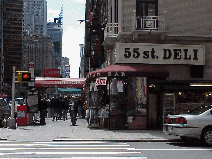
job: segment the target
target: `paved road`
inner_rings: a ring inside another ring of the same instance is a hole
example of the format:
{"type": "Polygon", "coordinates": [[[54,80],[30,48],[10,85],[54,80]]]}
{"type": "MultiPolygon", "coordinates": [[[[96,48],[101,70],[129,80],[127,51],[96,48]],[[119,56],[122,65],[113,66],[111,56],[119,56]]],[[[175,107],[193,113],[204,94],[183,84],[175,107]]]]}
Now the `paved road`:
{"type": "Polygon", "coordinates": [[[196,141],[191,141],[187,143],[179,142],[134,142],[128,142],[126,143],[131,145],[131,146],[136,148],[136,149],[141,151],[143,155],[148,157],[148,159],[211,159],[212,151],[212,147],[207,147],[200,143],[199,141],[195,140],[196,141]]]}
{"type": "Polygon", "coordinates": [[[0,158],[56,158],[98,158],[99,159],[107,157],[120,159],[122,158],[127,159],[125,158],[140,159],[147,159],[147,157],[143,156],[141,152],[142,151],[137,150],[130,145],[124,142],[117,142],[95,141],[81,141],[69,142],[65,141],[61,142],[58,141],[54,142],[41,142],[43,141],[35,142],[18,142],[4,141],[0,141],[0,158]]]}
{"type": "Polygon", "coordinates": [[[152,140],[160,140],[175,139],[179,139],[179,137],[177,137],[166,135],[161,131],[163,130],[116,130],[100,129],[88,128],[87,120],[83,119],[78,119],[77,122],[77,126],[73,126],[72,127],[71,122],[69,117],[68,120],[64,121],[62,120],[54,121],[53,122],[51,118],[47,118],[46,121],[46,125],[41,125],[43,126],[38,125],[34,126],[33,125],[25,126],[18,126],[16,129],[0,128],[0,138],[3,139],[19,141],[52,141],[56,139],[61,140],[67,139],[68,140],[73,139],[77,139],[106,140],[120,140],[125,141],[136,140],[140,141],[147,140],[145,141],[152,140]]]}

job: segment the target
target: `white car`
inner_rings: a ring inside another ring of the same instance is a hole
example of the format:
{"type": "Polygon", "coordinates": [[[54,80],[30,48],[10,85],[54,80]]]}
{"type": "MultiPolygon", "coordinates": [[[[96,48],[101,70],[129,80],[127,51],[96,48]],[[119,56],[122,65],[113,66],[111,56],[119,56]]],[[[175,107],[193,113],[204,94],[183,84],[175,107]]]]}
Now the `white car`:
{"type": "Polygon", "coordinates": [[[205,144],[208,146],[212,146],[212,106],[201,106],[203,107],[199,107],[191,111],[186,114],[174,115],[168,115],[165,122],[164,127],[165,127],[164,132],[167,134],[171,135],[180,136],[181,139],[185,141],[190,138],[195,138],[199,139],[205,144]]]}

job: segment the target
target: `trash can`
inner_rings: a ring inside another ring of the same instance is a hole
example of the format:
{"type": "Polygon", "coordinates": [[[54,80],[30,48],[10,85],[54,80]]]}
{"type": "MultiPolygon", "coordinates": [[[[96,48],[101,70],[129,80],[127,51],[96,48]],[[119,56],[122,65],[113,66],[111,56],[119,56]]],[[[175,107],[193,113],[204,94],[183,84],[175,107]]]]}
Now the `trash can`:
{"type": "Polygon", "coordinates": [[[17,106],[17,126],[24,126],[28,124],[27,113],[27,106],[25,105],[21,105],[17,106]]]}

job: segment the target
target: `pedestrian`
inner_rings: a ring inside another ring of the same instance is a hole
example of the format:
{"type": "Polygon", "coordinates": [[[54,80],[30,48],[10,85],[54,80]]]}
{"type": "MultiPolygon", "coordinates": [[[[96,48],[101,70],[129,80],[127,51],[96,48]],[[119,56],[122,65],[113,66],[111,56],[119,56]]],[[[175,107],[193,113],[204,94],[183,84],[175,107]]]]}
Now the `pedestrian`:
{"type": "Polygon", "coordinates": [[[63,112],[63,119],[64,121],[67,120],[67,115],[69,107],[69,100],[67,96],[64,98],[63,112]]]}
{"type": "Polygon", "coordinates": [[[58,119],[61,120],[62,116],[62,112],[64,105],[64,101],[62,95],[61,97],[60,95],[59,100],[58,112],[59,116],[58,119]]]}
{"type": "Polygon", "coordinates": [[[38,102],[38,105],[40,113],[40,125],[45,125],[46,123],[45,122],[46,108],[46,102],[44,98],[40,98],[38,102]]]}
{"type": "Polygon", "coordinates": [[[58,108],[59,100],[56,95],[55,93],[54,96],[51,100],[51,106],[53,110],[53,115],[52,113],[53,117],[53,121],[52,119],[53,122],[55,118],[57,122],[58,116],[58,108]]]}
{"type": "Polygon", "coordinates": [[[71,97],[71,100],[69,104],[70,108],[70,112],[72,125],[75,125],[76,123],[76,114],[77,110],[75,106],[75,98],[73,97],[71,97]]]}
{"type": "Polygon", "coordinates": [[[76,116],[77,116],[78,112],[78,105],[79,107],[78,97],[77,97],[75,98],[74,99],[74,108],[76,116]]]}
{"type": "Polygon", "coordinates": [[[81,101],[81,97],[79,97],[77,101],[78,105],[78,117],[81,118],[82,106],[83,103],[81,101]]]}

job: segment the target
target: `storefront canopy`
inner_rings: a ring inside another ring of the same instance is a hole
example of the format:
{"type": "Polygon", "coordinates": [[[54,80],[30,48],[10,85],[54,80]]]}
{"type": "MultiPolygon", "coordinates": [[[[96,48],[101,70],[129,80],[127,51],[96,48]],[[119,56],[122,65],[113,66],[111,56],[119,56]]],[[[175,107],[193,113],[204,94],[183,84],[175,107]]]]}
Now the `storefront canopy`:
{"type": "Polygon", "coordinates": [[[85,78],[48,78],[40,77],[36,77],[35,80],[35,87],[50,87],[67,88],[83,88],[83,85],[85,81],[85,78]]]}
{"type": "Polygon", "coordinates": [[[145,77],[160,78],[164,78],[169,76],[169,72],[168,71],[164,66],[160,65],[156,65],[138,64],[114,64],[116,65],[109,66],[105,68],[101,69],[91,72],[89,72],[86,78],[88,80],[94,80],[95,78],[102,77],[126,77],[130,76],[137,77],[145,77]]]}
{"type": "Polygon", "coordinates": [[[83,89],[69,88],[58,88],[58,93],[61,94],[59,93],[64,94],[81,94],[81,90],[83,89]]]}

